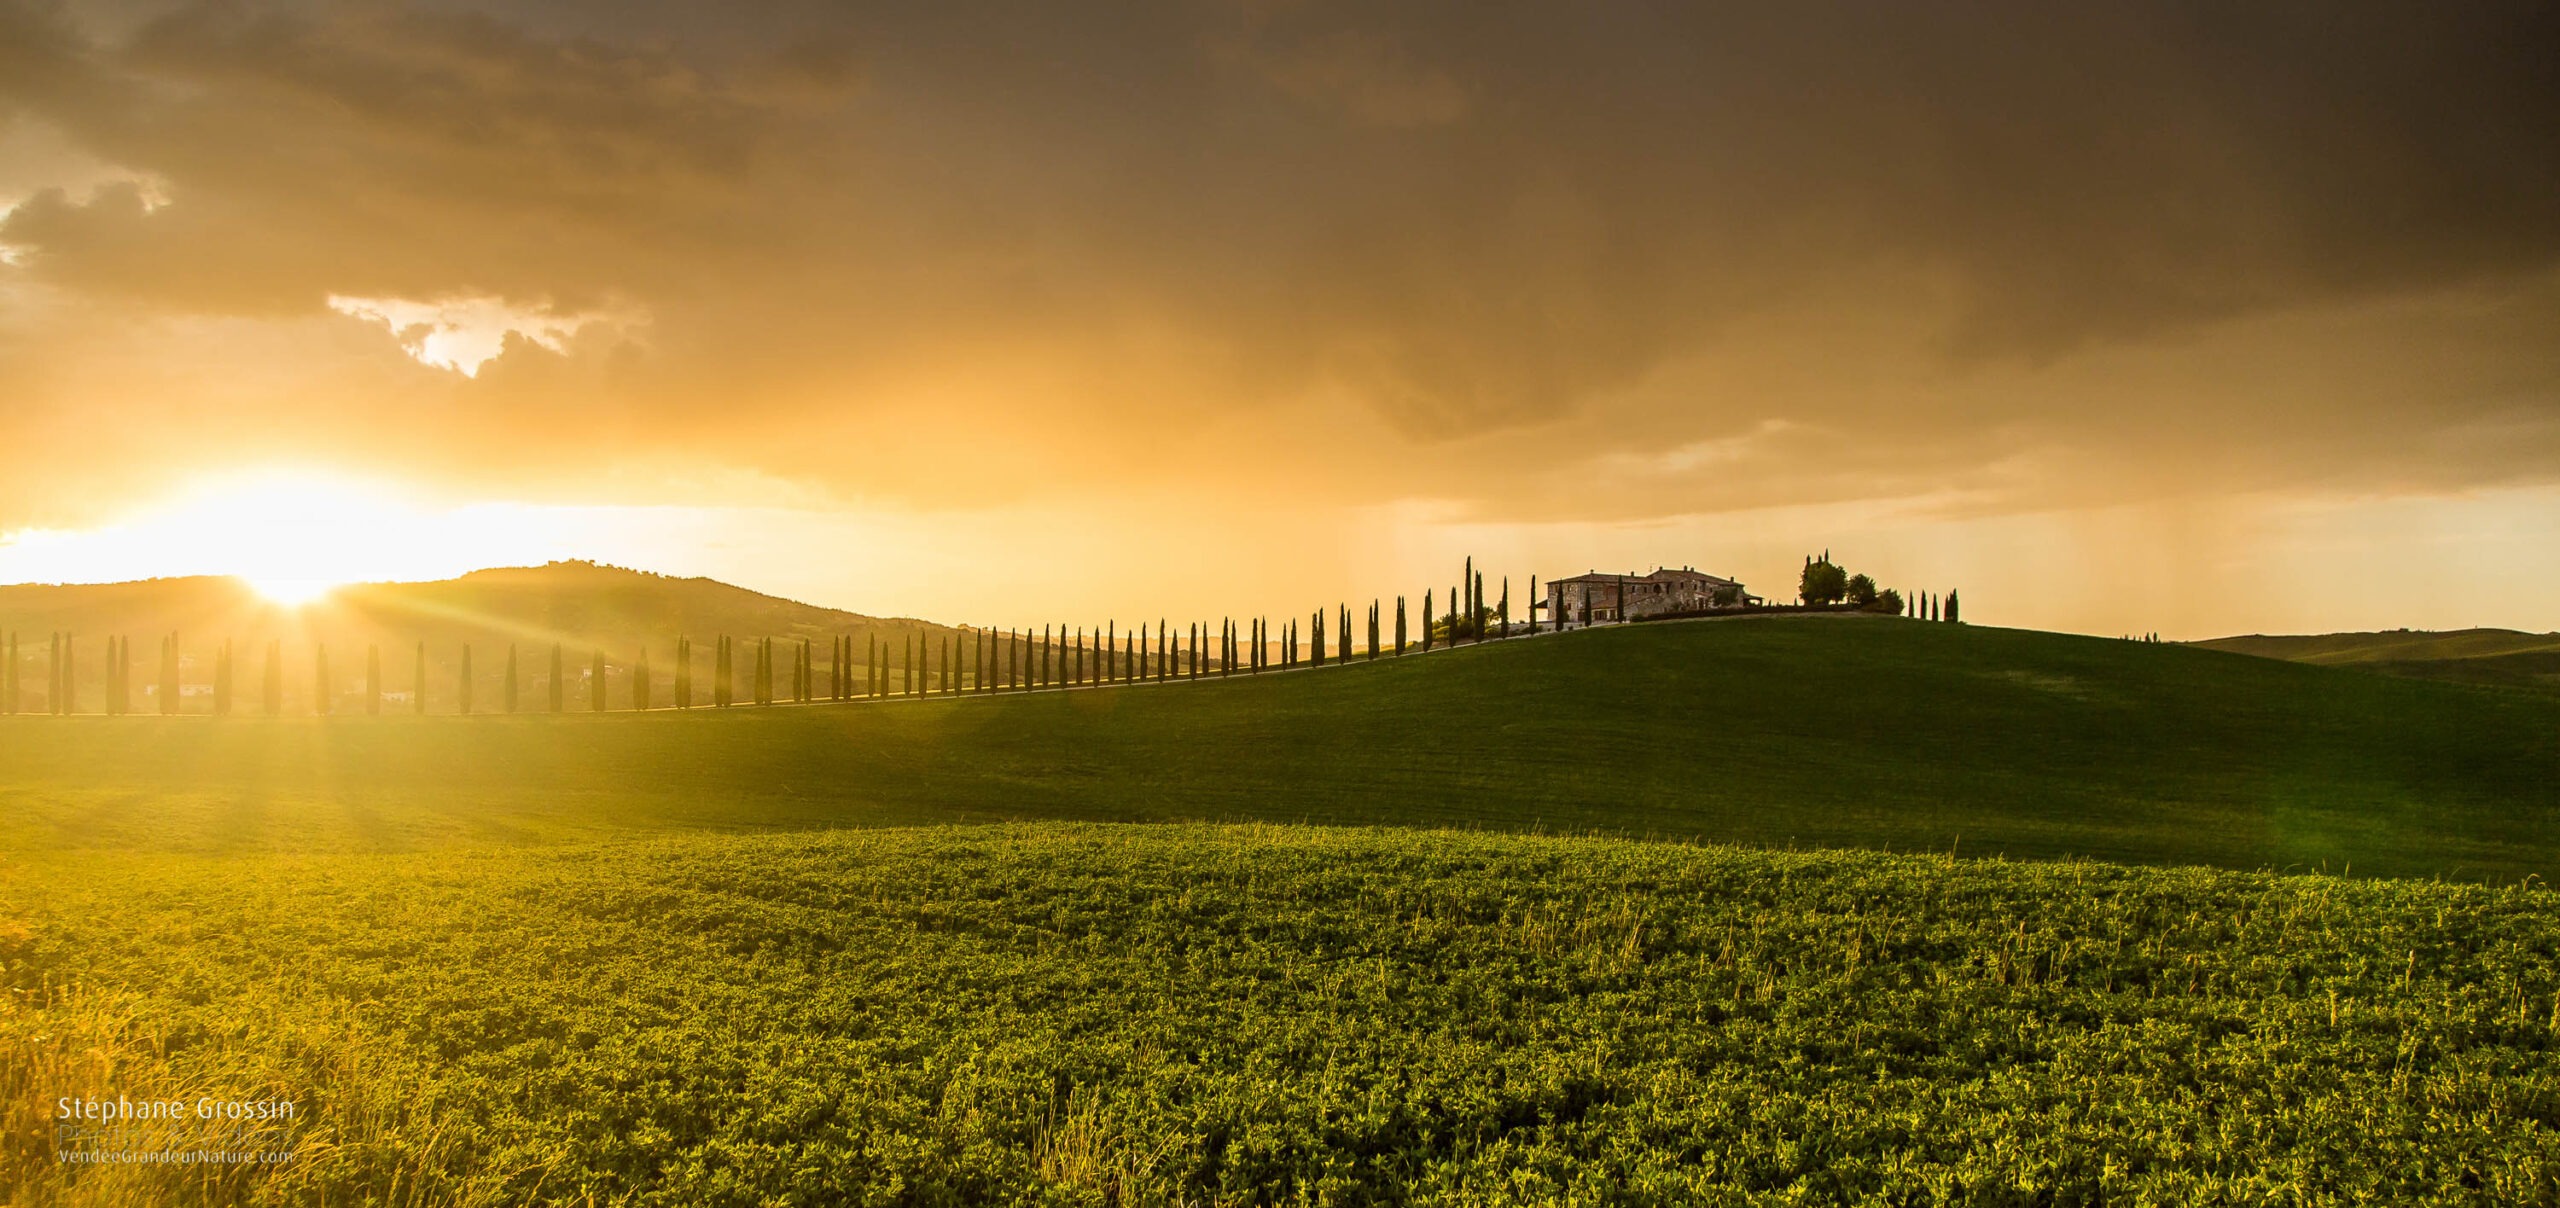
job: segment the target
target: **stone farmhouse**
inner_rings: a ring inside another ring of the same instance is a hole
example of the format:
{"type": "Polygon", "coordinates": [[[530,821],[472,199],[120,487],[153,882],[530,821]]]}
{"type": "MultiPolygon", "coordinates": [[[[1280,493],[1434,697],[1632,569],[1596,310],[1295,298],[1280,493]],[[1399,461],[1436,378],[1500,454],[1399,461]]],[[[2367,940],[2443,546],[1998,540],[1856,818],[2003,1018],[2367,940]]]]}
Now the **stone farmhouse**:
{"type": "Polygon", "coordinates": [[[1748,593],[1740,582],[1686,568],[1663,568],[1644,575],[1592,573],[1551,581],[1543,604],[1549,617],[1574,625],[1627,620],[1666,614],[1762,603],[1761,599],[1748,593]]]}

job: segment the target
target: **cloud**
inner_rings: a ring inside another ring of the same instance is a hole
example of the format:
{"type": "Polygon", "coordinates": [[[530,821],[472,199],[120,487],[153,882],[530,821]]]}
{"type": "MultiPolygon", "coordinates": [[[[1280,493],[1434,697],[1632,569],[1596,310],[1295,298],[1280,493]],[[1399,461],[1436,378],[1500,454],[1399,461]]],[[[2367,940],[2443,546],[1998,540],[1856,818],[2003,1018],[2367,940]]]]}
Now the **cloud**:
{"type": "MultiPolygon", "coordinates": [[[[579,440],[596,490],[628,490],[637,466],[710,465],[859,499],[936,506],[1152,484],[1220,499],[1447,500],[1485,514],[1675,515],[1769,501],[1928,495],[2019,507],[2088,493],[2357,481],[2439,485],[2552,477],[2560,343],[2560,20],[2547,5],[1709,5],[1579,10],[1311,3],[1142,7],[741,4],[315,5],[243,0],[129,12],[0,2],[0,105],[59,144],[0,165],[17,203],[0,222],[1,440],[57,440],[111,404],[170,457],[291,452],[442,476],[568,484],[545,442],[579,440]],[[451,433],[380,449],[385,420],[425,406],[451,433]],[[646,317],[648,341],[602,337],[646,317]]],[[[0,487],[0,511],[73,496],[42,473],[0,487]]],[[[59,473],[148,477],[148,456],[59,473]]]]}
{"type": "Polygon", "coordinates": [[[429,302],[392,298],[355,298],[333,295],[326,300],[329,308],[347,316],[382,324],[419,363],[476,377],[483,365],[505,352],[512,337],[555,354],[567,354],[569,339],[589,325],[601,322],[628,324],[635,320],[606,313],[559,314],[548,302],[525,305],[491,297],[451,297],[429,302]]]}

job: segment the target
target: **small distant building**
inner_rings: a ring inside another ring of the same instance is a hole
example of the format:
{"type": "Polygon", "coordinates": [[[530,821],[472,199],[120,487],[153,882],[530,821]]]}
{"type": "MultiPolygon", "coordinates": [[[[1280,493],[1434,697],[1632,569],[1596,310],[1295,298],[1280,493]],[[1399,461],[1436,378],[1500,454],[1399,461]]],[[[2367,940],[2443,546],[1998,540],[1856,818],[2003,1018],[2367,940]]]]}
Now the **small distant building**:
{"type": "Polygon", "coordinates": [[[1631,620],[1651,616],[1760,604],[1763,600],[1749,593],[1739,581],[1685,568],[1662,568],[1644,575],[1591,573],[1551,581],[1544,604],[1548,618],[1574,625],[1631,620]]]}

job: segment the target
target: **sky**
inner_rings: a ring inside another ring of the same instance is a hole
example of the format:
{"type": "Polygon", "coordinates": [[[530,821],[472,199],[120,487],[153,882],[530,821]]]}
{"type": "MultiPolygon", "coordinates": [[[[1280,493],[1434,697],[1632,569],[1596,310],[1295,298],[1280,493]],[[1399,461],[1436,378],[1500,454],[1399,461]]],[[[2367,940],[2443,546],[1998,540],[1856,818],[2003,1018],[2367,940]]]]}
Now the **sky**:
{"type": "Polygon", "coordinates": [[[2560,624],[2560,11],[2544,4],[1126,4],[0,3],[0,583],[236,572],[279,582],[429,577],[563,556],[694,574],[865,612],[1004,625],[1062,616],[1284,612],[1446,587],[1467,555],[1513,578],[1690,564],[1783,596],[1810,551],[1909,591],[1963,590],[1967,620],[2115,635],[2560,624]]]}

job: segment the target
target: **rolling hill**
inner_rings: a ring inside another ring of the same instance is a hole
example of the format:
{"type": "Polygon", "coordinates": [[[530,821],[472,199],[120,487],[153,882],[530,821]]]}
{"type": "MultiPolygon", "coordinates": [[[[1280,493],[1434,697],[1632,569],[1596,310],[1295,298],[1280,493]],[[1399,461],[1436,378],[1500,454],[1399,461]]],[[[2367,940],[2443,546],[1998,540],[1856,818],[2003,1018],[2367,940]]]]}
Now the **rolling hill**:
{"type": "Polygon", "coordinates": [[[2286,660],[2349,667],[2414,678],[2560,692],[2560,633],[2536,634],[2504,629],[2477,628],[2442,632],[2407,630],[2288,636],[2246,635],[2189,643],[2198,647],[2286,660]]]}
{"type": "Polygon", "coordinates": [[[85,707],[96,708],[104,675],[103,638],[130,637],[147,683],[162,636],[178,634],[189,684],[209,683],[214,650],[227,639],[237,652],[256,652],[271,640],[283,643],[288,670],[283,679],[286,709],[310,712],[312,650],[327,647],[345,691],[353,691],[366,647],[379,645],[390,665],[385,678],[393,688],[408,688],[413,672],[408,651],[426,642],[433,692],[452,682],[463,646],[476,650],[475,674],[486,681],[480,700],[492,700],[504,648],[518,644],[530,660],[561,644],[572,667],[583,668],[591,652],[602,651],[617,679],[644,648],[657,667],[671,664],[678,635],[813,640],[822,652],[831,636],[878,636],[889,643],[951,635],[954,628],[910,618],[885,618],[800,603],[705,578],[676,578],[575,560],[536,567],[488,569],[437,582],[350,584],[313,603],[291,608],[263,599],[241,579],[194,577],[92,585],[17,585],[0,587],[0,630],[18,635],[22,709],[40,708],[48,634],[69,631],[80,644],[74,665],[85,707]]]}
{"type": "Polygon", "coordinates": [[[0,1201],[73,1204],[1717,1202],[2538,1203],[2560,1186],[2560,904],[2560,700],[2179,647],[1853,615],[1629,625],[1211,682],[671,713],[0,718],[0,1201]],[[179,1119],[154,1142],[294,1160],[184,1165],[64,1161],[62,1148],[124,1143],[57,1124],[61,1098],[299,1103],[289,1120],[179,1119]]]}
{"type": "Polygon", "coordinates": [[[1028,819],[1266,821],[1646,834],[1770,845],[1826,845],[2483,878],[2560,875],[2560,702],[2176,646],[1841,615],[1684,622],[1570,632],[1334,668],[1189,684],[724,711],[408,718],[26,718],[0,734],[0,778],[16,797],[7,848],[221,851],[403,850],[486,842],[539,843],[648,830],[760,830],[1028,819]]]}

